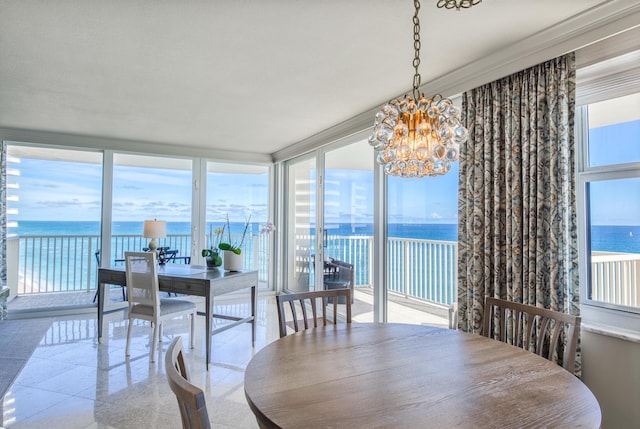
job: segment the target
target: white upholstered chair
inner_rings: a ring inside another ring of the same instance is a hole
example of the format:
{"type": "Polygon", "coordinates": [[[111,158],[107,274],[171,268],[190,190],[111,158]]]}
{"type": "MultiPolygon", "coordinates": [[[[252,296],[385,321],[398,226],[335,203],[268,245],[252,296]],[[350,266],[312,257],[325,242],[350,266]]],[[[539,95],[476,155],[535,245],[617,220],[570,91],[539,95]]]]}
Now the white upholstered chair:
{"type": "Polygon", "coordinates": [[[194,333],[196,310],[196,304],[190,301],[174,299],[160,299],[156,258],[155,252],[125,252],[126,274],[126,280],[129,309],[126,348],[126,355],[129,356],[133,319],[141,319],[150,321],[153,328],[153,333],[150,352],[151,362],[155,362],[155,350],[157,342],[162,340],[162,321],[182,315],[190,315],[190,338],[191,348],[194,348],[194,333]]]}

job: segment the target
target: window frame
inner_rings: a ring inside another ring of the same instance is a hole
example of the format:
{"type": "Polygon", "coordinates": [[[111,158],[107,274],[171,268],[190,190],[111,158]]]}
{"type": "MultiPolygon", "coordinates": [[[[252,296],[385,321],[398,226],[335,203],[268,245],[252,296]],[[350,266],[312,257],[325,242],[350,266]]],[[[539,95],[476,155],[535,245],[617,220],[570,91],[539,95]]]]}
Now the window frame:
{"type": "MultiPolygon", "coordinates": [[[[640,178],[640,162],[591,167],[589,165],[588,142],[589,125],[588,118],[588,104],[576,106],[575,130],[576,176],[576,191],[578,234],[580,301],[584,328],[588,330],[640,342],[640,308],[631,307],[592,300],[588,295],[591,283],[590,254],[589,208],[588,189],[589,183],[620,179],[640,178]]],[[[608,98],[615,98],[620,95],[612,95],[608,98]]]]}

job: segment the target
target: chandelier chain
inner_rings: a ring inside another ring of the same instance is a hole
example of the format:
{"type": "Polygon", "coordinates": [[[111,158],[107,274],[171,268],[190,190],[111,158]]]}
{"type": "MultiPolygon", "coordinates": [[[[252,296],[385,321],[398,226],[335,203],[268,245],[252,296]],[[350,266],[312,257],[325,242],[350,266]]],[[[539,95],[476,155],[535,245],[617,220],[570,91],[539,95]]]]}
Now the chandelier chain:
{"type": "MultiPolygon", "coordinates": [[[[403,98],[390,100],[376,113],[373,131],[368,141],[376,153],[376,162],[383,167],[386,175],[408,178],[415,178],[444,175],[451,170],[451,164],[459,159],[460,145],[468,140],[468,130],[463,126],[460,116],[460,109],[449,99],[437,94],[428,99],[420,92],[421,78],[419,71],[421,42],[420,37],[419,0],[413,0],[415,12],[413,16],[413,36],[414,58],[413,94],[405,94],[403,98]]],[[[462,2],[478,3],[482,0],[462,0],[462,2]]],[[[456,2],[461,0],[445,0],[456,2]]]]}
{"type": "Polygon", "coordinates": [[[419,16],[420,4],[419,0],[414,0],[415,13],[413,17],[414,29],[414,54],[413,65],[415,72],[413,79],[413,96],[415,101],[417,102],[419,98],[419,88],[421,84],[421,77],[419,73],[421,40],[420,42],[420,23],[419,16]]]}
{"type": "Polygon", "coordinates": [[[482,0],[438,0],[437,5],[438,8],[455,9],[459,11],[462,8],[467,9],[478,4],[482,2],[482,0]]]}

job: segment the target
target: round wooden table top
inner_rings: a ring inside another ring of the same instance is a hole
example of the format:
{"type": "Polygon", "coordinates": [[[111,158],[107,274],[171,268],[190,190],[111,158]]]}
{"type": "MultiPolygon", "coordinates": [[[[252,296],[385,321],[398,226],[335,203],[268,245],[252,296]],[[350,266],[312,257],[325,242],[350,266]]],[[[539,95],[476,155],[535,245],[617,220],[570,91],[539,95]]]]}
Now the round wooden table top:
{"type": "Polygon", "coordinates": [[[245,396],[261,427],[298,428],[424,428],[504,428],[563,427],[599,428],[601,423],[600,407],[592,392],[577,378],[556,364],[530,352],[479,335],[421,325],[356,323],[313,329],[286,336],[268,345],[252,358],[245,371],[245,396]]]}

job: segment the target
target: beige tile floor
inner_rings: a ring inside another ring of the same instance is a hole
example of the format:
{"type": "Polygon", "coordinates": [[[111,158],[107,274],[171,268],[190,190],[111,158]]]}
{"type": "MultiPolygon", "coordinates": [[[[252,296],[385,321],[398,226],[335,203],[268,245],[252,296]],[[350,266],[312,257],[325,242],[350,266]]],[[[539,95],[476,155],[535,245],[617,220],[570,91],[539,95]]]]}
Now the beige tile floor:
{"type": "MultiPolygon", "coordinates": [[[[134,428],[179,428],[181,424],[176,401],[166,382],[163,357],[169,342],[178,334],[188,339],[189,328],[187,318],[166,322],[163,341],[156,353],[156,362],[151,364],[149,356],[150,325],[135,321],[130,358],[125,358],[126,324],[123,311],[105,315],[104,338],[101,344],[96,339],[96,317],[90,314],[56,318],[43,340],[4,398],[2,406],[2,425],[7,428],[69,429],[78,428],[134,428]]],[[[203,321],[199,316],[196,325],[196,347],[185,352],[194,383],[205,391],[209,415],[213,428],[258,428],[246,401],[243,388],[244,370],[254,354],[278,337],[274,296],[260,296],[258,302],[257,337],[255,348],[251,347],[251,325],[242,325],[213,336],[212,363],[208,372],[205,367],[203,321]]],[[[245,299],[218,302],[216,312],[244,314],[250,310],[245,299]]],[[[408,322],[447,325],[447,320],[404,309],[402,313],[408,322]]],[[[365,312],[353,321],[367,321],[371,315],[365,312]]],[[[399,310],[390,307],[390,312],[399,310]]]]}

